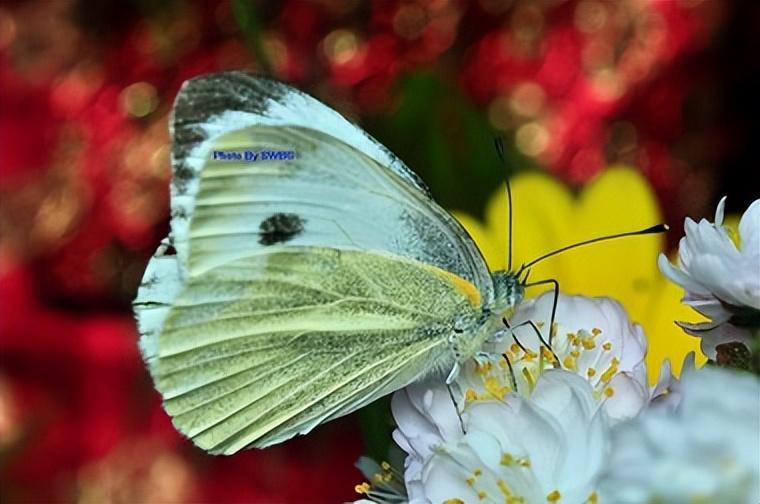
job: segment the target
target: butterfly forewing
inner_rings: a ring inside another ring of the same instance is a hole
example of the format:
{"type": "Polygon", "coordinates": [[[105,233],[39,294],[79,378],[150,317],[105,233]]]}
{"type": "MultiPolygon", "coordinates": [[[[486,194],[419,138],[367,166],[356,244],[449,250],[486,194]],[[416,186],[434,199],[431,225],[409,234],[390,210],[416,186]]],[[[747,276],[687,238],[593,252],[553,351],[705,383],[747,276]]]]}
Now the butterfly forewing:
{"type": "Polygon", "coordinates": [[[431,198],[426,188],[408,168],[366,133],[318,101],[282,83],[234,71],[196,78],[184,84],[175,104],[174,121],[172,220],[174,243],[182,262],[200,270],[272,244],[270,231],[284,215],[285,233],[279,235],[299,244],[339,248],[388,251],[440,267],[472,282],[483,294],[485,302],[492,297],[492,285],[486,263],[465,230],[431,198]],[[258,152],[262,150],[293,152],[296,159],[248,162],[214,160],[214,152],[258,152]]]}

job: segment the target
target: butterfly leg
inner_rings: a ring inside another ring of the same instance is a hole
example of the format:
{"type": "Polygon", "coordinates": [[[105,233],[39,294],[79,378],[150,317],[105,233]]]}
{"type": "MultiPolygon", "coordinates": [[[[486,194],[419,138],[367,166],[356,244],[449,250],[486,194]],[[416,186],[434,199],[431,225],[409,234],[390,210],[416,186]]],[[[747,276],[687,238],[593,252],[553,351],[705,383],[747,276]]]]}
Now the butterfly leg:
{"type": "Polygon", "coordinates": [[[446,382],[447,386],[454,382],[457,378],[458,377],[461,370],[461,367],[458,361],[456,361],[446,380],[446,382]]]}
{"type": "Polygon", "coordinates": [[[482,351],[474,353],[473,358],[477,364],[482,367],[487,365],[489,363],[498,362],[498,361],[502,355],[497,353],[482,351]]]}
{"type": "Polygon", "coordinates": [[[502,317],[502,321],[506,328],[507,333],[512,337],[512,339],[524,353],[529,353],[528,349],[521,343],[517,336],[514,332],[514,329],[509,322],[506,317],[502,317]]]}
{"type": "Polygon", "coordinates": [[[507,337],[511,335],[511,331],[508,327],[500,330],[490,335],[486,341],[488,343],[499,343],[503,341],[507,337]]]}
{"type": "Polygon", "coordinates": [[[558,302],[560,288],[559,283],[556,279],[548,279],[524,284],[526,288],[529,287],[548,284],[552,284],[554,292],[553,299],[551,316],[550,319],[548,345],[550,349],[555,330],[554,326],[558,302]]]}
{"type": "Polygon", "coordinates": [[[457,416],[459,420],[461,430],[463,435],[467,433],[465,428],[463,419],[460,412],[460,409],[457,402],[451,385],[447,384],[447,389],[454,408],[456,412],[457,416]]]}
{"type": "Polygon", "coordinates": [[[536,325],[532,320],[529,320],[512,327],[513,330],[520,327],[529,326],[533,329],[542,345],[548,349],[551,353],[553,357],[554,363],[560,368],[562,367],[560,362],[550,343],[547,342],[536,325]]]}
{"type": "MultiPolygon", "coordinates": [[[[502,321],[506,328],[500,332],[510,335],[515,343],[524,351],[522,352],[528,353],[526,349],[519,340],[514,332],[512,327],[509,323],[506,317],[502,317],[502,321]]],[[[509,370],[510,379],[513,389],[514,393],[519,393],[517,382],[513,367],[511,361],[507,352],[505,352],[501,355],[505,360],[509,370]]]]}

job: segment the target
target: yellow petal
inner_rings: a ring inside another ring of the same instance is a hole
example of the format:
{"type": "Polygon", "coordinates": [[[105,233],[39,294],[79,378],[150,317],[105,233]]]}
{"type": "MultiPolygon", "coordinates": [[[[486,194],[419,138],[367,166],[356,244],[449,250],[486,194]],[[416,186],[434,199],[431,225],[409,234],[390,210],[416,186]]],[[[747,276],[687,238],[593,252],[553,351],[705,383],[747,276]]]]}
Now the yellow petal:
{"type": "MultiPolygon", "coordinates": [[[[605,295],[621,300],[634,319],[640,320],[652,296],[654,284],[659,275],[656,264],[657,256],[664,246],[664,235],[646,235],[624,238],[587,246],[564,255],[563,261],[572,262],[573,275],[568,279],[567,291],[590,295],[605,295]]],[[[575,232],[574,240],[579,241],[605,235],[637,230],[660,223],[662,219],[656,199],[646,180],[636,171],[625,168],[612,168],[605,171],[584,189],[579,199],[573,228],[575,232]]]]}
{"type": "Polygon", "coordinates": [[[723,226],[728,229],[729,235],[733,241],[737,248],[741,248],[741,238],[738,231],[738,228],[741,217],[741,215],[736,214],[727,215],[724,219],[723,226]]]}
{"type": "Polygon", "coordinates": [[[680,301],[684,293],[680,287],[661,276],[657,281],[652,299],[645,315],[642,320],[648,340],[648,351],[646,361],[650,383],[655,383],[659,374],[661,364],[666,358],[670,359],[673,368],[673,372],[677,377],[680,373],[684,357],[691,351],[696,352],[696,362],[698,366],[703,364],[707,360],[700,350],[700,339],[687,334],[675,324],[675,320],[684,320],[692,322],[700,322],[706,319],[680,301]]]}
{"type": "MultiPolygon", "coordinates": [[[[515,177],[512,182],[514,220],[513,225],[513,270],[546,252],[556,248],[556,243],[562,243],[568,234],[567,217],[572,209],[572,195],[568,189],[553,178],[543,173],[533,172],[515,177]]],[[[491,198],[486,209],[487,229],[495,241],[507,251],[508,218],[509,214],[505,186],[502,186],[491,198]]],[[[561,277],[556,261],[549,260],[532,268],[531,280],[561,277]]],[[[506,270],[506,260],[502,260],[500,267],[506,270]]]]}

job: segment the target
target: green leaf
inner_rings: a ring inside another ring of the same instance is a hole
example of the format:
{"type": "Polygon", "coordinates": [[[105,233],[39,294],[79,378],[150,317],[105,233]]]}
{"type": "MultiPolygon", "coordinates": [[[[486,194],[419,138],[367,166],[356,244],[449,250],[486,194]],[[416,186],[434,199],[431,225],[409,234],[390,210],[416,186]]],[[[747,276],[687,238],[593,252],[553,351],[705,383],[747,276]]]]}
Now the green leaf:
{"type": "MultiPolygon", "coordinates": [[[[482,216],[486,201],[506,176],[493,146],[493,138],[498,134],[489,124],[482,110],[470,101],[456,86],[429,72],[411,73],[400,81],[397,93],[399,107],[390,114],[368,118],[367,129],[394,152],[430,186],[437,201],[447,209],[461,209],[476,216],[482,216]]],[[[505,142],[505,157],[510,177],[517,170],[536,167],[535,163],[521,154],[514,146],[513,138],[509,136],[505,142]]]]}
{"type": "Polygon", "coordinates": [[[248,47],[254,54],[259,67],[262,73],[270,75],[272,72],[272,66],[263,44],[262,39],[262,25],[256,7],[253,2],[244,0],[234,0],[232,5],[233,15],[235,20],[248,47]]]}

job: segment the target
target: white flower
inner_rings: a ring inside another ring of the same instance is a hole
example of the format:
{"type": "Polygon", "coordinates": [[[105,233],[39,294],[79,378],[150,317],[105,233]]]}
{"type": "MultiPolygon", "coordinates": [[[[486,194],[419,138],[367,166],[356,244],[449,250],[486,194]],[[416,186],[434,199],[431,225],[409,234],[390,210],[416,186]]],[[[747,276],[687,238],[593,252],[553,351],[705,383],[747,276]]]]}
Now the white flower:
{"type": "Polygon", "coordinates": [[[393,413],[398,425],[393,437],[402,449],[408,453],[405,476],[410,503],[441,502],[595,502],[597,477],[605,460],[608,426],[606,414],[599,406],[588,381],[569,371],[550,370],[543,373],[536,382],[530,400],[512,393],[502,401],[481,401],[469,404],[462,414],[461,423],[445,385],[416,384],[396,393],[392,401],[393,413]]]}
{"type": "Polygon", "coordinates": [[[613,430],[611,456],[600,484],[600,502],[634,503],[664,502],[678,504],[700,502],[757,504],[760,499],[760,379],[750,374],[710,367],[684,372],[681,382],[681,403],[676,409],[653,406],[631,421],[620,424],[613,430]]]}
{"type": "Polygon", "coordinates": [[[534,321],[542,335],[543,342],[549,343],[549,323],[554,294],[548,291],[535,299],[524,302],[518,309],[509,324],[515,328],[512,335],[505,336],[499,341],[485,344],[484,351],[496,356],[505,355],[494,362],[470,362],[465,365],[458,381],[467,403],[475,401],[502,400],[517,384],[517,392],[528,398],[541,373],[546,369],[560,367],[578,374],[590,383],[596,399],[602,403],[608,414],[614,420],[628,418],[638,413],[650,400],[645,367],[646,341],[641,326],[631,323],[622,305],[609,298],[593,298],[560,294],[551,341],[553,355],[540,340],[535,329],[528,325],[516,327],[527,321],[534,321]]]}
{"type": "Polygon", "coordinates": [[[442,384],[415,383],[395,393],[391,403],[393,414],[398,427],[393,433],[393,438],[402,450],[407,453],[404,478],[410,503],[425,502],[422,484],[422,470],[425,463],[433,454],[434,447],[444,443],[455,443],[462,435],[462,429],[457,411],[447,388],[442,384]]]}
{"type": "MultiPolygon", "coordinates": [[[[669,360],[665,359],[661,367],[660,375],[657,384],[652,389],[650,393],[651,397],[650,404],[655,404],[667,408],[674,409],[681,403],[681,383],[679,379],[672,374],[671,365],[669,360]]],[[[695,370],[695,356],[694,352],[690,352],[685,357],[681,367],[681,374],[686,374],[695,370]]]]}
{"type": "Polygon", "coordinates": [[[682,301],[712,320],[708,323],[700,324],[679,323],[688,333],[702,337],[703,351],[711,358],[716,358],[716,346],[730,342],[748,343],[751,337],[747,328],[752,326],[756,330],[760,323],[760,199],[753,202],[741,218],[739,225],[739,248],[733,241],[728,230],[723,224],[725,197],[717,205],[714,224],[703,218],[698,224],[688,217],[685,221],[685,235],[679,243],[679,267],[672,265],[662,253],[657,260],[663,274],[687,291],[682,301]]]}
{"type": "Polygon", "coordinates": [[[671,377],[669,363],[664,364],[661,379],[651,391],[647,386],[645,364],[646,343],[641,326],[631,323],[621,305],[612,299],[560,295],[551,340],[551,349],[547,348],[553,292],[522,304],[510,322],[512,328],[482,348],[491,358],[482,358],[465,363],[451,391],[443,384],[414,384],[395,394],[391,403],[398,427],[393,438],[407,454],[404,477],[409,503],[440,502],[450,498],[454,502],[510,501],[515,502],[595,502],[596,479],[604,459],[609,425],[634,416],[652,401],[672,404],[679,396],[678,381],[671,377]],[[530,320],[536,323],[536,329],[522,323],[530,320]]]}

